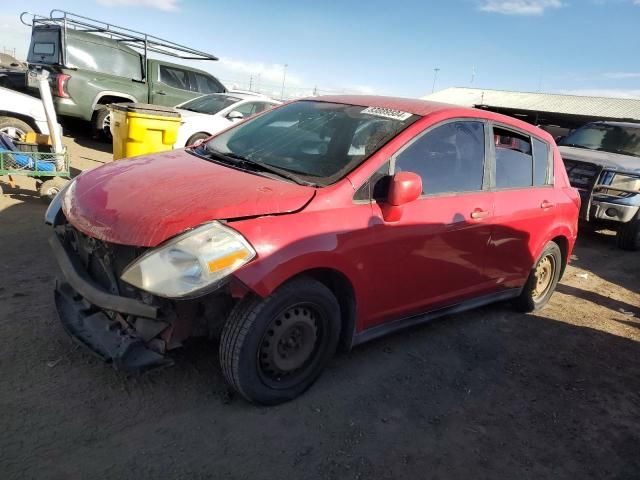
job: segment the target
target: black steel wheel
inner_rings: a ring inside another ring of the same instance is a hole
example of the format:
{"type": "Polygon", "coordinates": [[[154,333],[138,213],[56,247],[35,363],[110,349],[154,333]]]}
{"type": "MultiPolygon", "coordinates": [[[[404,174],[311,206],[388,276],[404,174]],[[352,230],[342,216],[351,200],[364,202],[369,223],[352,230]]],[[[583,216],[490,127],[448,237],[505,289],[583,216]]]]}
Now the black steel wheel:
{"type": "Polygon", "coordinates": [[[310,278],[300,278],[283,285],[271,295],[264,299],[253,296],[243,299],[233,310],[223,329],[220,346],[220,360],[223,372],[229,384],[248,400],[255,403],[271,405],[290,400],[301,394],[314,383],[336,350],[340,329],[340,309],[336,298],[326,286],[310,278]]]}
{"type": "Polygon", "coordinates": [[[520,296],[515,300],[515,304],[518,309],[522,311],[529,312],[542,309],[548,302],[554,292],[560,277],[562,270],[562,256],[560,248],[555,242],[551,241],[545,247],[529,275],[527,282],[524,286],[520,296]]]}

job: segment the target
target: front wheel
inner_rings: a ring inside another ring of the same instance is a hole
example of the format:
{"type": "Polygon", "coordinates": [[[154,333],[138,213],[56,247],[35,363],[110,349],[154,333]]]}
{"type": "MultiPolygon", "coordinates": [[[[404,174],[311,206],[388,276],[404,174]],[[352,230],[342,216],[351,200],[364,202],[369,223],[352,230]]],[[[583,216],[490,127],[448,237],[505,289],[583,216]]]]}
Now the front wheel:
{"type": "Polygon", "coordinates": [[[555,242],[551,241],[545,247],[537,262],[536,262],[520,295],[515,301],[515,306],[520,310],[526,312],[536,311],[542,309],[548,302],[556,288],[562,269],[562,256],[560,248],[555,242]]]}
{"type": "Polygon", "coordinates": [[[283,285],[266,299],[250,296],[242,300],[233,310],[223,329],[220,344],[220,363],[227,382],[249,401],[259,404],[272,405],[290,400],[300,395],[314,383],[335,351],[338,343],[340,328],[340,310],[338,302],[330,290],[320,282],[309,278],[301,278],[283,285]]]}
{"type": "Polygon", "coordinates": [[[630,221],[619,226],[616,237],[616,241],[619,248],[626,250],[633,251],[640,250],[640,212],[635,218],[630,221]]]}

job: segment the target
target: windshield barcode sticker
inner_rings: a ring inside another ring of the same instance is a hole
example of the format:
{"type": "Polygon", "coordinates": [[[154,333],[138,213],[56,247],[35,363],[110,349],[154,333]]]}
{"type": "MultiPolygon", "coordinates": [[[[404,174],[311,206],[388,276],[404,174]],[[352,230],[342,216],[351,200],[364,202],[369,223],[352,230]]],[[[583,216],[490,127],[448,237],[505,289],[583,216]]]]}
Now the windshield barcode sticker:
{"type": "Polygon", "coordinates": [[[411,117],[413,114],[405,112],[392,109],[380,107],[369,107],[364,110],[360,113],[364,114],[387,118],[396,120],[403,121],[411,117]]]}

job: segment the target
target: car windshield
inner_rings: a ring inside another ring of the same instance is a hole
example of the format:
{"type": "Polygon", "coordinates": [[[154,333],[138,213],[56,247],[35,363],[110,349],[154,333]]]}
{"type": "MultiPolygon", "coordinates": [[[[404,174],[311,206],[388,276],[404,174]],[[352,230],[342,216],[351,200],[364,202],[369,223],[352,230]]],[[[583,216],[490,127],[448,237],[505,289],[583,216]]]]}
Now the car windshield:
{"type": "Polygon", "coordinates": [[[394,110],[305,100],[292,103],[263,114],[215,137],[204,146],[205,150],[248,160],[291,172],[318,185],[327,185],[335,182],[361,163],[408,126],[417,120],[419,116],[394,110]]]}
{"type": "Polygon", "coordinates": [[[560,141],[559,145],[576,147],[622,154],[636,156],[640,157],[640,125],[636,127],[606,124],[591,124],[580,128],[560,141]]]}
{"type": "Polygon", "coordinates": [[[178,108],[204,114],[215,114],[241,100],[240,98],[224,95],[212,94],[196,98],[185,103],[178,107],[178,108]]]}

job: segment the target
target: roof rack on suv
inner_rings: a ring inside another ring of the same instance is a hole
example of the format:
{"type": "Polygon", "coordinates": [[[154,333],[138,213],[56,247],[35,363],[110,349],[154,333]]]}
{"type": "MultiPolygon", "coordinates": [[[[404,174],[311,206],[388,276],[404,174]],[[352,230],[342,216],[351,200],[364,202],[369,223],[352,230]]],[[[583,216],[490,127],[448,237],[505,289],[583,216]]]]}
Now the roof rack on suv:
{"type": "Polygon", "coordinates": [[[21,23],[32,27],[50,25],[60,26],[65,30],[70,29],[102,35],[124,43],[131,47],[142,51],[146,59],[148,51],[187,60],[219,60],[216,56],[197,50],[148,34],[69,12],[56,9],[52,9],[48,16],[34,14],[30,12],[23,12],[20,16],[21,23]],[[32,23],[27,23],[30,16],[32,23]]]}

